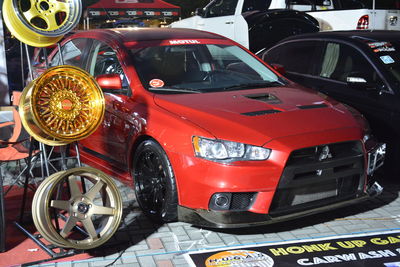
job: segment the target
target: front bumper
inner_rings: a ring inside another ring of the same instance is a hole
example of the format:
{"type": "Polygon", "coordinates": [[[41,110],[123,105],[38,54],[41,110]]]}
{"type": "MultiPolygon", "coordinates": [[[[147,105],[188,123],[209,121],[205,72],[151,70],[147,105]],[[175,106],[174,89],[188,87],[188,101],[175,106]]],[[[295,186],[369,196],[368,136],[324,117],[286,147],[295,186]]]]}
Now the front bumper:
{"type": "Polygon", "coordinates": [[[192,209],[178,205],[178,217],[179,221],[187,222],[198,226],[212,228],[236,228],[258,226],[270,224],[293,219],[327,211],[343,207],[361,202],[366,200],[373,196],[379,195],[382,191],[382,188],[379,184],[375,183],[367,189],[367,192],[356,198],[321,206],[319,207],[302,211],[279,216],[272,216],[268,214],[263,214],[246,211],[218,211],[199,209],[192,209]]]}
{"type": "MultiPolygon", "coordinates": [[[[384,145],[370,142],[371,146],[365,147],[358,141],[347,141],[303,148],[292,151],[288,158],[281,174],[273,190],[240,190],[256,193],[254,200],[249,208],[240,210],[234,210],[233,206],[226,205],[226,210],[217,210],[210,203],[208,207],[191,207],[181,203],[178,212],[179,220],[206,227],[221,228],[233,228],[267,224],[299,217],[330,210],[362,201],[371,196],[377,195],[382,191],[380,186],[367,187],[367,167],[373,170],[380,166],[384,155],[383,151],[384,145]],[[322,155],[327,156],[321,160],[322,155]],[[329,153],[323,154],[324,151],[329,153]]],[[[218,192],[239,192],[229,190],[233,187],[226,187],[226,190],[218,192]]],[[[255,179],[253,181],[269,181],[265,178],[255,179]]],[[[208,197],[208,201],[212,202],[213,198],[208,197]]]]}

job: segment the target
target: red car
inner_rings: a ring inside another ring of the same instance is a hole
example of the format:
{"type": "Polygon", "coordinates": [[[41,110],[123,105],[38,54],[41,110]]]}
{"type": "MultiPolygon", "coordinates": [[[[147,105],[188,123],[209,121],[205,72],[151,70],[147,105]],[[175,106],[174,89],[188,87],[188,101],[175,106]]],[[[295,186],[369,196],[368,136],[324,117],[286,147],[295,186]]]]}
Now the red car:
{"type": "MultiPolygon", "coordinates": [[[[284,78],[240,45],[223,37],[210,33],[186,29],[143,29],[107,29],[79,32],[67,38],[62,44],[64,64],[74,65],[86,70],[97,79],[104,92],[106,101],[106,112],[103,123],[94,134],[80,142],[81,156],[84,162],[134,186],[138,203],[146,215],[159,223],[178,220],[209,227],[238,227],[264,224],[343,206],[364,199],[377,190],[369,189],[367,178],[383,161],[384,147],[375,143],[370,134],[367,122],[358,112],[319,93],[302,87],[284,78]]],[[[59,51],[54,51],[50,56],[50,67],[60,64],[59,51]]]]}

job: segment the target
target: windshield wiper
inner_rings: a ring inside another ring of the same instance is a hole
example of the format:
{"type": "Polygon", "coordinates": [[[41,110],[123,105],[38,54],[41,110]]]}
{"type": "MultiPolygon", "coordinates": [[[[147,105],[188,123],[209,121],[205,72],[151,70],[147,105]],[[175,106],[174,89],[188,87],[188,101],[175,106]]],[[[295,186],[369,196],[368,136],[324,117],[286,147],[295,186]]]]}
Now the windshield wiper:
{"type": "Polygon", "coordinates": [[[224,91],[235,90],[245,89],[256,88],[269,87],[280,86],[284,85],[284,84],[278,81],[273,81],[271,82],[259,82],[247,83],[235,85],[230,86],[222,88],[224,91]]]}
{"type": "Polygon", "coordinates": [[[169,92],[186,93],[201,93],[203,92],[197,89],[183,88],[164,87],[149,87],[148,90],[151,91],[160,91],[169,92]]]}

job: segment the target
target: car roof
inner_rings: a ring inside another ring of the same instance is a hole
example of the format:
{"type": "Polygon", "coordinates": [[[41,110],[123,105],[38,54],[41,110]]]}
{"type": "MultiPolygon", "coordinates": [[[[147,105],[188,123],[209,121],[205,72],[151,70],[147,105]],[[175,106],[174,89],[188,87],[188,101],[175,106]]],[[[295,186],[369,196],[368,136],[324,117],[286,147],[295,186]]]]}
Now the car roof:
{"type": "Polygon", "coordinates": [[[180,39],[226,39],[225,37],[215,34],[208,32],[191,29],[177,28],[115,28],[111,29],[97,29],[78,32],[75,36],[83,37],[96,36],[97,38],[102,37],[113,38],[118,39],[121,43],[140,41],[155,41],[159,40],[180,39]]]}
{"type": "Polygon", "coordinates": [[[378,41],[400,41],[400,31],[380,30],[373,31],[367,30],[353,30],[351,31],[327,31],[314,33],[304,34],[292,36],[283,40],[284,41],[292,40],[311,39],[333,39],[351,41],[356,42],[360,41],[364,42],[373,41],[371,42],[378,41]]]}

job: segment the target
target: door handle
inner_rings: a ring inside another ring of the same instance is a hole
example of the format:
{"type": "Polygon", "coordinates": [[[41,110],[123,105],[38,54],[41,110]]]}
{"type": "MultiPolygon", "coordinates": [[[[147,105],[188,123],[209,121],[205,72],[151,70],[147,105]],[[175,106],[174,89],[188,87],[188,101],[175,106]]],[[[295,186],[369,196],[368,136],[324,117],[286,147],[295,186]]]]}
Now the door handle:
{"type": "Polygon", "coordinates": [[[234,24],[234,22],[232,21],[226,21],[225,24],[234,24]]]}
{"type": "Polygon", "coordinates": [[[200,26],[204,26],[206,24],[202,23],[199,23],[196,25],[200,26]]]}

